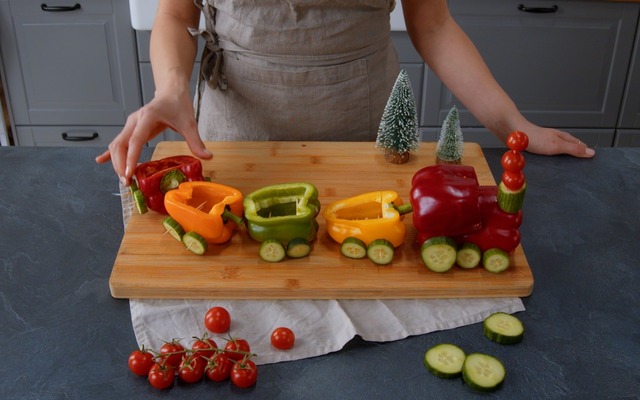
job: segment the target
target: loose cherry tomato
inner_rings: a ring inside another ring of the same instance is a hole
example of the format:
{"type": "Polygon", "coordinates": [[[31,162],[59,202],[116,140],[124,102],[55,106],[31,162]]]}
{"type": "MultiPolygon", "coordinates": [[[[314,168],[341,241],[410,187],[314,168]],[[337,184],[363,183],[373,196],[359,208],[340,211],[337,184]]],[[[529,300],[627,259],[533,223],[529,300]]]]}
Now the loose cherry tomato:
{"type": "Polygon", "coordinates": [[[207,338],[206,335],[201,338],[196,338],[196,341],[193,343],[192,348],[193,353],[198,355],[209,358],[215,354],[217,348],[217,344],[213,339],[207,338]]]}
{"type": "Polygon", "coordinates": [[[149,383],[155,388],[161,390],[167,389],[173,384],[175,375],[172,367],[155,363],[151,368],[149,372],[148,379],[149,383]]]}
{"type": "Polygon", "coordinates": [[[204,375],[205,368],[207,365],[207,361],[199,355],[195,354],[191,354],[191,355],[183,357],[178,370],[178,375],[181,380],[186,383],[193,383],[201,381],[204,375]]]}
{"type": "Polygon", "coordinates": [[[511,150],[504,153],[501,162],[504,170],[511,172],[519,172],[523,170],[525,165],[525,159],[521,152],[513,150],[511,150]]]}
{"type": "Polygon", "coordinates": [[[506,143],[508,148],[512,150],[519,151],[524,151],[527,147],[529,142],[528,137],[524,132],[518,131],[514,131],[508,135],[506,143]]]}
{"type": "Polygon", "coordinates": [[[128,366],[131,371],[137,375],[142,376],[148,376],[149,372],[151,368],[155,363],[153,354],[146,350],[143,345],[142,349],[135,350],[131,353],[128,360],[128,366]]]}
{"type": "Polygon", "coordinates": [[[505,171],[502,175],[502,181],[507,188],[513,191],[519,190],[523,187],[525,180],[524,174],[521,172],[513,172],[505,171]]]}
{"type": "Polygon", "coordinates": [[[271,343],[274,348],[281,350],[287,350],[293,348],[295,341],[295,337],[294,332],[290,329],[286,327],[277,327],[273,332],[271,336],[271,343]]]}
{"type": "Polygon", "coordinates": [[[227,332],[229,330],[231,322],[231,318],[229,313],[226,309],[222,307],[217,306],[209,309],[206,314],[204,320],[205,327],[210,331],[218,334],[227,332]]]}
{"type": "Polygon", "coordinates": [[[233,366],[230,377],[233,384],[238,387],[243,388],[247,388],[252,386],[256,384],[258,373],[257,367],[253,361],[245,359],[241,360],[243,361],[238,362],[233,366]]]}
{"type": "Polygon", "coordinates": [[[181,345],[178,339],[174,339],[170,342],[165,342],[160,349],[160,353],[164,364],[174,368],[178,367],[180,363],[185,352],[185,348],[181,345]]]}
{"type": "Polygon", "coordinates": [[[241,360],[246,354],[250,352],[250,346],[247,340],[239,338],[232,338],[226,343],[225,348],[226,354],[233,360],[241,360]],[[237,353],[234,351],[240,351],[245,353],[237,353]]]}
{"type": "Polygon", "coordinates": [[[213,381],[220,382],[230,378],[230,374],[234,364],[233,362],[226,353],[218,353],[210,359],[206,367],[205,372],[208,378],[213,381]]]}

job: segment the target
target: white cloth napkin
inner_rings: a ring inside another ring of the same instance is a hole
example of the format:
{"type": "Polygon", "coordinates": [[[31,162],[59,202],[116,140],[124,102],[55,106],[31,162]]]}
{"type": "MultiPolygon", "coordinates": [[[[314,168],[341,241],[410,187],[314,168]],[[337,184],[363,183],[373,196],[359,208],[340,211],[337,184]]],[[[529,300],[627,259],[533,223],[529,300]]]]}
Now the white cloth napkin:
{"type": "MultiPolygon", "coordinates": [[[[204,317],[210,307],[223,306],[230,312],[232,321],[230,331],[230,336],[246,339],[257,356],[253,359],[258,365],[314,357],[337,351],[356,335],[360,335],[364,340],[379,342],[392,341],[440,330],[444,330],[479,322],[492,313],[498,311],[514,313],[525,309],[520,298],[482,298],[478,299],[381,300],[175,300],[131,299],[130,306],[133,326],[138,344],[158,350],[163,342],[177,338],[182,340],[183,345],[191,345],[192,338],[205,334],[204,317]],[[285,326],[293,330],[296,337],[294,348],[286,351],[276,350],[270,344],[270,337],[273,330],[280,326],[285,326]]],[[[220,336],[208,333],[220,347],[224,347],[226,335],[220,336]]]]}

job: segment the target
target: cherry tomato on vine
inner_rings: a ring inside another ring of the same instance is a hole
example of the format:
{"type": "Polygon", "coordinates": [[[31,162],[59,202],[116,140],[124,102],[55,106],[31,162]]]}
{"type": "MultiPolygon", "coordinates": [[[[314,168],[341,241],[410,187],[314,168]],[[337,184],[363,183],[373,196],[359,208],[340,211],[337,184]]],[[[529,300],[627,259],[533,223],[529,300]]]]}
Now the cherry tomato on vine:
{"type": "Polygon", "coordinates": [[[199,355],[195,354],[183,357],[179,367],[178,375],[181,380],[186,383],[193,383],[201,381],[203,378],[207,361],[199,355]]]}
{"type": "Polygon", "coordinates": [[[528,136],[524,132],[518,131],[514,131],[508,135],[506,142],[508,148],[512,150],[519,151],[524,151],[527,147],[529,143],[528,136]]]}
{"type": "Polygon", "coordinates": [[[174,368],[168,366],[155,363],[151,368],[149,372],[148,379],[149,383],[155,388],[161,390],[167,389],[173,384],[175,375],[174,368]]]}
{"type": "Polygon", "coordinates": [[[216,306],[209,309],[206,314],[204,320],[205,327],[210,331],[218,334],[227,332],[230,329],[231,319],[229,312],[223,307],[216,306]]]}
{"type": "Polygon", "coordinates": [[[196,338],[196,341],[192,345],[192,352],[197,355],[209,358],[215,354],[217,347],[217,343],[212,339],[205,336],[201,338],[196,338]]]}
{"type": "Polygon", "coordinates": [[[143,345],[142,349],[138,349],[133,351],[130,355],[128,361],[128,366],[131,371],[137,375],[142,376],[148,376],[149,372],[151,368],[155,363],[153,354],[146,350],[143,345]]]}
{"type": "Polygon", "coordinates": [[[295,336],[294,332],[290,329],[286,327],[278,327],[272,332],[271,339],[271,343],[274,348],[281,350],[287,350],[293,348],[295,341],[295,336]]]}
{"type": "Polygon", "coordinates": [[[174,339],[170,342],[165,342],[160,349],[160,353],[163,361],[162,362],[168,366],[175,368],[179,366],[183,356],[185,353],[185,349],[180,343],[178,339],[174,339]]]}
{"type": "Polygon", "coordinates": [[[242,388],[247,388],[252,386],[256,384],[258,373],[257,367],[253,361],[245,359],[243,360],[234,364],[231,373],[230,378],[232,383],[236,386],[242,388]]]}
{"type": "Polygon", "coordinates": [[[525,159],[521,152],[513,150],[509,150],[503,154],[501,161],[502,166],[506,171],[513,172],[519,172],[523,170],[525,165],[525,159]]]}
{"type": "Polygon", "coordinates": [[[225,344],[225,349],[226,353],[230,359],[238,361],[244,358],[246,354],[250,352],[250,346],[247,340],[239,338],[232,338],[225,344]],[[245,353],[237,353],[234,351],[240,351],[245,353]]]}
{"type": "Polygon", "coordinates": [[[214,357],[210,358],[205,370],[207,377],[211,380],[216,382],[220,382],[229,379],[231,371],[234,365],[233,361],[229,358],[228,354],[224,353],[217,353],[214,357]]]}
{"type": "Polygon", "coordinates": [[[524,174],[521,172],[513,172],[505,171],[502,175],[502,181],[507,188],[513,191],[517,191],[523,187],[525,180],[524,174]]]}

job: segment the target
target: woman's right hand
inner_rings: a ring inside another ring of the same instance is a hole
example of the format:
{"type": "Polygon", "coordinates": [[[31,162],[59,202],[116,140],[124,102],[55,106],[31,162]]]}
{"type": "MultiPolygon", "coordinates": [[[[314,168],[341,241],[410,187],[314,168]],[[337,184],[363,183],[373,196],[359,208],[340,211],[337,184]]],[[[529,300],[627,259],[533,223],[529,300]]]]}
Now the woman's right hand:
{"type": "Polygon", "coordinates": [[[213,155],[205,146],[199,136],[192,103],[192,98],[187,91],[182,95],[169,94],[165,95],[157,93],[153,100],[129,116],[123,129],[109,145],[107,150],[96,158],[97,163],[102,164],[111,160],[114,170],[124,185],[129,185],[136,168],[142,150],[147,142],[169,127],[184,137],[192,153],[197,157],[209,160],[213,155]]]}

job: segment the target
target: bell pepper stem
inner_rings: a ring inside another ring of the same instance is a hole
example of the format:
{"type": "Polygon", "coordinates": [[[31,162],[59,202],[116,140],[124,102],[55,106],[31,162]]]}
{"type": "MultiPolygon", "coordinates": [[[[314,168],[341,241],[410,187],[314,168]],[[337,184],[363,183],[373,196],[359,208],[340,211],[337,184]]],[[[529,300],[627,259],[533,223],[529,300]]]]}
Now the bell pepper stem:
{"type": "Polygon", "coordinates": [[[243,218],[238,216],[232,212],[231,211],[228,207],[226,207],[222,214],[223,221],[227,222],[225,221],[231,220],[237,224],[238,226],[242,226],[244,224],[244,220],[243,218]]]}
{"type": "Polygon", "coordinates": [[[399,205],[394,204],[392,203],[393,208],[401,215],[404,215],[412,212],[413,210],[412,206],[410,203],[399,205]]]}

